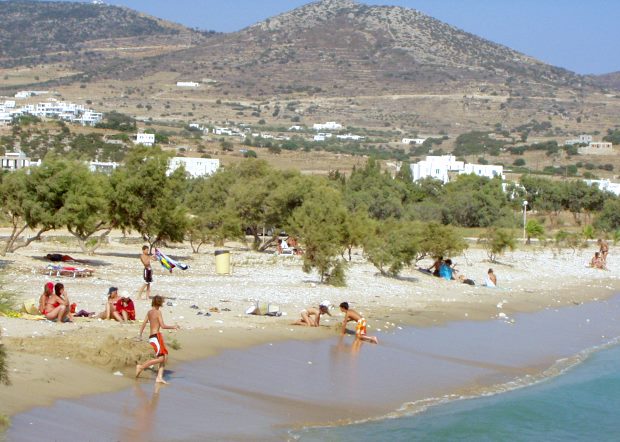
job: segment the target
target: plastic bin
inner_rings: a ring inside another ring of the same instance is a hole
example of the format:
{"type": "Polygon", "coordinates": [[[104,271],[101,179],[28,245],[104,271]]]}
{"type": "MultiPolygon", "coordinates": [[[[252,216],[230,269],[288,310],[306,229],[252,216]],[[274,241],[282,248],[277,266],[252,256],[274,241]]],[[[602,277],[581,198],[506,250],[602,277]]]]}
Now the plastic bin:
{"type": "Polygon", "coordinates": [[[220,275],[228,275],[231,273],[230,268],[230,252],[226,250],[215,250],[215,257],[216,273],[220,275]]]}

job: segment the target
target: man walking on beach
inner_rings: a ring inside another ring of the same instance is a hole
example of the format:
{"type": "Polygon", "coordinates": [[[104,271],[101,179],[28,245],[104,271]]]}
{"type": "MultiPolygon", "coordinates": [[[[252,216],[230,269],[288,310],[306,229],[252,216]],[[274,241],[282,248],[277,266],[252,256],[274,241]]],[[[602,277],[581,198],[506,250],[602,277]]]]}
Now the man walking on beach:
{"type": "Polygon", "coordinates": [[[366,319],[362,317],[359,313],[354,310],[349,308],[348,302],[342,302],[340,305],[340,309],[345,315],[342,326],[342,334],[344,335],[346,332],[346,326],[349,321],[356,321],[356,340],[369,342],[377,344],[379,340],[373,336],[367,336],[366,331],[366,325],[367,327],[366,319]]]}
{"type": "Polygon", "coordinates": [[[145,245],[142,248],[142,252],[140,256],[140,260],[144,267],[143,274],[143,278],[145,282],[141,288],[138,293],[138,300],[142,299],[142,293],[146,288],[146,298],[144,299],[149,299],[151,295],[151,289],[150,285],[153,280],[152,275],[151,261],[155,259],[154,257],[149,254],[149,247],[145,245]]]}
{"type": "Polygon", "coordinates": [[[138,378],[144,369],[159,363],[158,373],[156,379],[156,383],[168,384],[163,378],[165,365],[167,358],[168,352],[164,342],[163,336],[159,329],[172,329],[177,330],[180,328],[178,325],[172,326],[165,325],[160,309],[163,304],[163,297],[156,295],[152,301],[152,308],[147,314],[141,327],[139,336],[142,340],[142,335],[148,321],[150,325],[149,343],[153,347],[155,354],[155,358],[148,361],[143,364],[136,364],[136,378],[138,378]]]}

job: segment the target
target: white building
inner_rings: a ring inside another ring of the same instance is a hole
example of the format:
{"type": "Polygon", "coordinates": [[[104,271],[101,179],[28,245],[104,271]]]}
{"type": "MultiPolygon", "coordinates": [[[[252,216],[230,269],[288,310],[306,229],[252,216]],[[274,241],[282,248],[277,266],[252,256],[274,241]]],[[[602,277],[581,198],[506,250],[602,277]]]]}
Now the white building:
{"type": "Polygon", "coordinates": [[[401,142],[402,144],[409,145],[413,144],[416,145],[422,145],[426,140],[426,138],[403,138],[401,142]]]}
{"type": "Polygon", "coordinates": [[[590,186],[597,185],[599,189],[615,194],[616,196],[620,196],[620,183],[613,183],[608,180],[583,180],[590,186]]]}
{"type": "Polygon", "coordinates": [[[155,134],[145,133],[138,133],[136,136],[135,144],[141,144],[145,146],[153,146],[155,143],[155,134]]]}
{"type": "Polygon", "coordinates": [[[13,120],[13,116],[11,113],[7,112],[0,112],[0,126],[2,126],[10,124],[13,120]]]}
{"type": "Polygon", "coordinates": [[[427,156],[426,159],[410,165],[414,182],[426,178],[433,178],[442,181],[444,184],[449,182],[451,175],[464,174],[474,174],[481,177],[491,178],[499,177],[504,180],[503,170],[503,166],[491,165],[466,164],[462,161],[457,161],[453,155],[446,155],[442,156],[427,156]]]}
{"type": "Polygon", "coordinates": [[[176,84],[177,87],[187,87],[192,88],[199,87],[200,85],[200,83],[191,81],[186,82],[182,81],[178,81],[176,84]]]}
{"type": "Polygon", "coordinates": [[[569,140],[566,140],[564,144],[569,146],[577,144],[587,144],[592,143],[593,139],[592,135],[584,134],[578,136],[578,138],[569,140]]]}
{"type": "Polygon", "coordinates": [[[92,172],[98,172],[107,174],[111,174],[119,165],[118,163],[114,162],[105,162],[91,161],[89,164],[89,170],[92,172]]]}
{"type": "Polygon", "coordinates": [[[346,140],[360,141],[365,139],[365,137],[359,135],[355,135],[350,133],[349,134],[343,135],[337,135],[338,140],[339,139],[346,140]]]}
{"type": "Polygon", "coordinates": [[[34,165],[38,165],[38,163],[32,163],[29,157],[28,157],[22,152],[7,152],[4,156],[0,156],[0,168],[3,170],[8,170],[12,171],[20,169],[34,165]]]}
{"type": "Polygon", "coordinates": [[[343,128],[344,127],[340,124],[336,122],[327,122],[323,124],[314,124],[312,128],[316,131],[331,130],[339,130],[343,128]]]}
{"type": "Polygon", "coordinates": [[[608,155],[613,154],[613,144],[610,142],[589,142],[588,146],[583,147],[579,147],[578,150],[579,154],[588,155],[590,154],[595,155],[608,155]]]}
{"type": "Polygon", "coordinates": [[[212,175],[220,168],[220,159],[191,158],[185,157],[175,157],[170,160],[168,171],[168,174],[170,174],[181,166],[183,166],[190,176],[194,178],[203,177],[212,175]]]}
{"type": "Polygon", "coordinates": [[[480,177],[485,177],[491,179],[499,177],[504,180],[503,170],[503,166],[493,165],[467,164],[465,164],[463,171],[459,172],[461,174],[474,174],[480,177]]]}
{"type": "Polygon", "coordinates": [[[299,125],[295,125],[288,128],[288,131],[299,131],[303,130],[303,127],[299,125]]]}
{"type": "Polygon", "coordinates": [[[319,133],[313,137],[313,141],[318,142],[326,141],[327,139],[332,137],[333,135],[330,133],[319,133]]]}
{"type": "Polygon", "coordinates": [[[49,93],[49,91],[41,91],[31,90],[29,91],[21,91],[15,94],[15,98],[22,99],[28,98],[33,96],[44,95],[49,93]]]}

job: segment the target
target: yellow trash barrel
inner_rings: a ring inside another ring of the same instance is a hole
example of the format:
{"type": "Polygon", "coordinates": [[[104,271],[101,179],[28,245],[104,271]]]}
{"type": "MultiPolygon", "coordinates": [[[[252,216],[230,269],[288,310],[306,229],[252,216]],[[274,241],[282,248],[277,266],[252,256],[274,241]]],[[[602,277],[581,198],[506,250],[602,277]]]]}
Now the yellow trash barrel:
{"type": "Polygon", "coordinates": [[[215,255],[216,273],[222,275],[226,274],[230,274],[230,252],[226,250],[216,250],[215,255]]]}

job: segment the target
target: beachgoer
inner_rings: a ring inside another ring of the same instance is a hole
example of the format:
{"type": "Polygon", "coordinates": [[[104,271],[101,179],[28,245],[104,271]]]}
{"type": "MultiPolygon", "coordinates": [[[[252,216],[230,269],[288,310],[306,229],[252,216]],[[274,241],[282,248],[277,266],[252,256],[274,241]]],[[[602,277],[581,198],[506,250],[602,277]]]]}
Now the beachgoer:
{"type": "Polygon", "coordinates": [[[432,271],[433,276],[439,277],[440,275],[440,269],[443,262],[443,258],[444,257],[440,256],[435,259],[435,260],[432,266],[431,266],[426,270],[430,272],[432,271]]]}
{"type": "Polygon", "coordinates": [[[492,268],[490,268],[487,273],[484,284],[487,287],[492,288],[496,288],[497,286],[497,278],[492,268]]]}
{"type": "Polygon", "coordinates": [[[134,304],[129,295],[128,291],[123,291],[115,304],[116,311],[122,318],[123,322],[135,320],[135,308],[134,304]]]}
{"type": "Polygon", "coordinates": [[[439,276],[444,279],[448,280],[452,280],[453,278],[453,274],[454,270],[452,266],[452,261],[449,259],[447,259],[441,263],[439,271],[439,276]]]}
{"type": "Polygon", "coordinates": [[[54,285],[51,281],[44,285],[44,291],[40,297],[39,304],[39,312],[49,320],[56,321],[64,318],[67,307],[54,293],[54,285]]]}
{"type": "Polygon", "coordinates": [[[599,238],[597,242],[599,246],[600,258],[604,265],[606,264],[607,256],[608,256],[609,246],[607,242],[600,238],[599,238]]]}
{"type": "Polygon", "coordinates": [[[327,300],[320,303],[318,308],[310,307],[301,311],[301,319],[293,323],[292,325],[303,325],[313,327],[317,327],[320,325],[320,321],[321,315],[326,314],[330,316],[329,309],[331,304],[327,300]]]}
{"type": "Polygon", "coordinates": [[[148,361],[143,364],[136,364],[136,378],[139,377],[143,370],[158,363],[159,367],[156,379],[156,383],[167,383],[163,377],[165,364],[167,360],[168,351],[165,345],[160,329],[170,329],[179,330],[179,325],[169,326],[164,323],[163,316],[160,310],[164,301],[163,296],[155,295],[152,301],[152,308],[147,314],[141,327],[139,336],[142,340],[142,335],[147,323],[150,323],[150,329],[149,342],[155,353],[155,358],[148,361]]]}
{"type": "Polygon", "coordinates": [[[67,291],[62,283],[56,283],[54,287],[55,294],[57,298],[61,300],[60,302],[66,306],[65,313],[63,318],[63,322],[73,322],[73,316],[75,305],[76,304],[72,305],[69,299],[67,291]]]}
{"type": "Polygon", "coordinates": [[[119,312],[116,309],[116,304],[120,298],[118,294],[118,289],[115,287],[110,287],[108,291],[108,296],[105,310],[98,317],[105,320],[115,319],[117,321],[122,322],[123,319],[119,312]]]}
{"type": "Polygon", "coordinates": [[[68,255],[56,254],[47,254],[46,257],[49,260],[53,262],[71,262],[86,263],[85,261],[79,260],[72,257],[68,255]]]}
{"type": "Polygon", "coordinates": [[[144,299],[149,299],[151,295],[151,284],[153,280],[151,262],[157,258],[149,254],[149,247],[145,245],[142,248],[142,252],[140,256],[140,260],[144,267],[143,274],[143,278],[145,282],[141,288],[138,293],[138,300],[142,299],[142,294],[146,288],[146,298],[144,299]]]}
{"type": "Polygon", "coordinates": [[[366,333],[367,323],[366,319],[354,310],[349,308],[348,302],[342,302],[340,305],[340,309],[345,315],[342,326],[342,334],[344,335],[346,332],[346,327],[348,322],[352,321],[356,322],[356,340],[365,341],[377,344],[379,340],[373,336],[368,336],[366,333]]]}
{"type": "Polygon", "coordinates": [[[601,256],[600,252],[595,252],[595,253],[590,263],[590,267],[598,269],[605,269],[605,264],[601,257],[601,256]]]}

